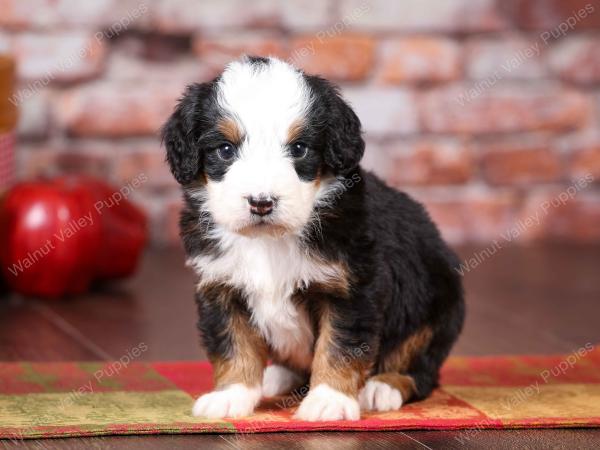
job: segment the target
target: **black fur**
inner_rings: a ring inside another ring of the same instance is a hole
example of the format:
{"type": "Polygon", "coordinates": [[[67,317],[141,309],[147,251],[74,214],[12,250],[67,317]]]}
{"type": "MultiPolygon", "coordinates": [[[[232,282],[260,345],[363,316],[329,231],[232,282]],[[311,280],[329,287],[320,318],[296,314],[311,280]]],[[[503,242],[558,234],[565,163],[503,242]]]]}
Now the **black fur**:
{"type": "Polygon", "coordinates": [[[211,82],[200,84],[194,84],[188,87],[178,104],[174,112],[162,129],[162,139],[167,151],[167,161],[176,180],[183,185],[187,185],[195,180],[203,167],[205,155],[209,145],[220,143],[214,134],[214,126],[220,117],[220,113],[215,106],[215,86],[217,79],[211,82]]]}
{"type": "Polygon", "coordinates": [[[322,214],[322,238],[314,236],[310,244],[333,260],[342,260],[347,263],[355,280],[352,286],[351,301],[333,301],[334,308],[339,310],[338,317],[345,318],[336,325],[342,331],[339,348],[354,348],[361,342],[366,342],[374,352],[375,369],[379,373],[384,358],[398,348],[399,344],[425,326],[432,327],[433,339],[412,362],[407,373],[415,379],[417,387],[417,398],[424,398],[437,385],[439,368],[447,356],[461,329],[464,317],[464,307],[461,280],[456,270],[459,263],[456,257],[443,242],[437,229],[422,206],[404,194],[388,187],[373,174],[357,169],[351,176],[361,180],[343,193],[333,211],[322,214]]]}
{"type": "Polygon", "coordinates": [[[322,152],[318,150],[318,143],[311,137],[310,133],[305,132],[297,141],[300,141],[308,145],[308,153],[304,158],[295,160],[294,163],[295,169],[300,179],[304,181],[314,181],[320,173],[320,170],[323,163],[323,159],[322,152]]]}
{"type": "MultiPolygon", "coordinates": [[[[350,295],[343,295],[336,291],[319,291],[319,301],[325,300],[334,312],[334,333],[340,357],[356,348],[369,349],[360,356],[372,363],[373,373],[381,372],[384,359],[424,326],[432,330],[432,338],[411,361],[407,374],[414,378],[417,390],[416,398],[424,398],[437,385],[439,369],[461,330],[464,316],[463,294],[460,277],[457,272],[458,260],[444,242],[424,208],[405,194],[389,188],[373,174],[363,171],[358,165],[365,148],[359,119],[340,96],[337,88],[322,78],[304,75],[315,97],[304,131],[298,140],[309,145],[309,156],[294,163],[301,179],[313,180],[322,173],[331,173],[344,181],[344,188],[339,191],[333,204],[316,210],[321,225],[319,230],[308,231],[304,242],[308,250],[333,263],[342,263],[349,269],[350,295]]],[[[188,256],[207,254],[218,257],[217,244],[207,235],[214,225],[209,213],[203,210],[201,202],[189,195],[189,189],[203,189],[198,177],[203,173],[213,180],[222,177],[227,168],[212,161],[210,151],[222,139],[213,128],[219,117],[214,98],[215,82],[190,86],[162,131],[167,151],[167,158],[174,176],[184,187],[186,205],[181,218],[182,239],[188,256]]],[[[231,337],[225,335],[224,317],[229,314],[226,308],[219,306],[207,295],[199,294],[200,330],[209,352],[224,355],[230,352],[231,337]]],[[[295,293],[317,315],[309,285],[295,293]]],[[[235,308],[247,314],[241,294],[235,308]]],[[[268,60],[257,58],[251,64],[268,64],[268,60]]]]}
{"type": "Polygon", "coordinates": [[[310,113],[310,125],[318,130],[319,143],[323,149],[323,156],[326,166],[336,175],[346,175],[359,164],[364,152],[365,144],[361,134],[361,124],[355,113],[341,97],[338,88],[326,80],[317,76],[305,75],[306,80],[312,91],[319,101],[313,103],[310,113]]]}

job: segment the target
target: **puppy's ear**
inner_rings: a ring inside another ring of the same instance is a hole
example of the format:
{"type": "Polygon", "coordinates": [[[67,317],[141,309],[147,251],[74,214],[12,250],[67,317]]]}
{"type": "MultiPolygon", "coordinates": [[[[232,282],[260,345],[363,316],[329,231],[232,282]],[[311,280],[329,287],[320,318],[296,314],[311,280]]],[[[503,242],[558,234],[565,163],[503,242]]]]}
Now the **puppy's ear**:
{"type": "Polygon", "coordinates": [[[189,184],[197,178],[202,169],[202,162],[203,158],[202,149],[197,145],[198,139],[207,123],[207,116],[213,96],[213,83],[205,83],[203,84],[194,84],[189,86],[179,101],[174,111],[161,130],[162,140],[166,149],[166,159],[175,178],[182,185],[189,184]]]}
{"type": "Polygon", "coordinates": [[[318,121],[325,124],[324,160],[326,165],[331,168],[335,175],[344,175],[357,167],[364,153],[365,143],[363,139],[360,120],[348,104],[341,97],[338,87],[326,80],[316,76],[306,76],[314,96],[313,103],[313,109],[317,116],[322,118],[318,121]]]}

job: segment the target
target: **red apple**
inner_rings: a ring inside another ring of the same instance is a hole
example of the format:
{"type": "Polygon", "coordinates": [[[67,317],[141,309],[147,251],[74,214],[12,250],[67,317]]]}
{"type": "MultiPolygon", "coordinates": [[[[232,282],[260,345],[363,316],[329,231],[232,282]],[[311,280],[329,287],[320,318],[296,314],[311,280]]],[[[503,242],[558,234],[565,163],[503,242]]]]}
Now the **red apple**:
{"type": "Polygon", "coordinates": [[[66,177],[53,180],[18,184],[6,193],[0,205],[0,260],[4,277],[12,289],[23,294],[47,297],[54,297],[85,292],[93,280],[126,276],[133,273],[147,237],[145,216],[115,189],[100,181],[83,177],[66,177]],[[109,202],[120,196],[119,202],[109,202]]]}

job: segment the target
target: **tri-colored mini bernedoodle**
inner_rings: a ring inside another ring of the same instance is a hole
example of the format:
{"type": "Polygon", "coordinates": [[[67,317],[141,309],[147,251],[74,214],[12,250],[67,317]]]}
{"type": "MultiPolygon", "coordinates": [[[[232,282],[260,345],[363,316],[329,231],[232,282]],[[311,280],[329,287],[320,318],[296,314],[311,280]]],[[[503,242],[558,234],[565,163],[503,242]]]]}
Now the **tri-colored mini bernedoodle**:
{"type": "Polygon", "coordinates": [[[438,382],[438,373],[461,329],[465,310],[457,258],[447,247],[423,207],[408,196],[389,187],[358,165],[365,150],[360,121],[333,84],[317,76],[309,75],[276,58],[245,57],[228,65],[220,76],[209,82],[189,86],[162,131],[171,171],[184,190],[185,205],[181,218],[181,233],[189,264],[198,274],[196,298],[202,339],[214,368],[215,390],[198,398],[192,410],[195,416],[214,418],[250,416],[261,399],[287,393],[308,382],[311,388],[296,410],[297,419],[313,421],[360,419],[360,410],[388,411],[400,408],[403,403],[427,397],[438,382]]]}

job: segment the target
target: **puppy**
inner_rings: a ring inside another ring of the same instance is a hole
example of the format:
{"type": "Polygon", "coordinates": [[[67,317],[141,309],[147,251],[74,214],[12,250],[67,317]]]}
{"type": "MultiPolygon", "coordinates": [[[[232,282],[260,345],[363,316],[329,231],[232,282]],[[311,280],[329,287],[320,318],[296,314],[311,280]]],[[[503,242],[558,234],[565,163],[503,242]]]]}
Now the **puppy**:
{"type": "Polygon", "coordinates": [[[182,186],[185,204],[179,225],[189,264],[198,274],[196,301],[199,311],[199,331],[214,369],[215,391],[202,395],[193,406],[193,415],[211,418],[249,416],[262,398],[284,394],[309,381],[310,389],[294,414],[303,421],[359,420],[361,410],[385,411],[398,409],[405,402],[426,398],[438,382],[438,371],[461,329],[465,312],[457,259],[445,244],[422,206],[358,167],[365,148],[360,121],[331,82],[305,73],[276,58],[245,57],[228,65],[221,76],[207,83],[190,85],[161,131],[171,171],[182,186]]]}

